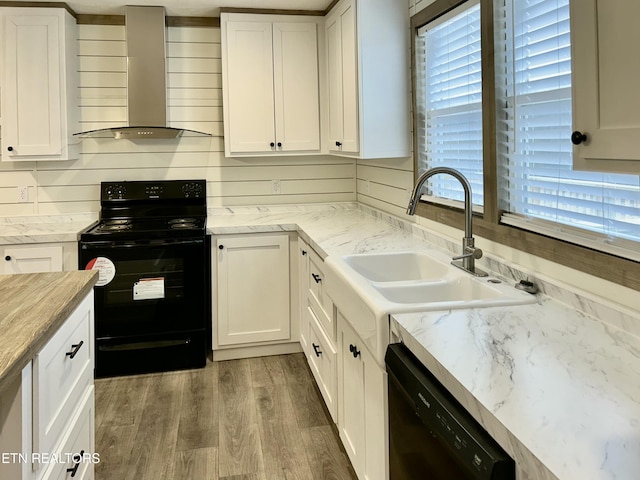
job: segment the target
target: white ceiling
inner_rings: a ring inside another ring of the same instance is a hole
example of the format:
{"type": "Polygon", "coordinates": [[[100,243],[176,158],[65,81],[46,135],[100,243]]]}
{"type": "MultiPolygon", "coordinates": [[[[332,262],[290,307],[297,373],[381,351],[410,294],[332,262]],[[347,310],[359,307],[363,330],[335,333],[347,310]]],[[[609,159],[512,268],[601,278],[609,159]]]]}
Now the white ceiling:
{"type": "MultiPolygon", "coordinates": [[[[310,10],[325,10],[332,0],[132,0],[128,2],[124,0],[66,0],[66,2],[77,14],[124,15],[124,5],[128,4],[145,6],[149,5],[156,6],[164,6],[168,16],[219,16],[220,7],[283,9],[310,10]]],[[[33,0],[17,0],[26,2],[33,0]]]]}

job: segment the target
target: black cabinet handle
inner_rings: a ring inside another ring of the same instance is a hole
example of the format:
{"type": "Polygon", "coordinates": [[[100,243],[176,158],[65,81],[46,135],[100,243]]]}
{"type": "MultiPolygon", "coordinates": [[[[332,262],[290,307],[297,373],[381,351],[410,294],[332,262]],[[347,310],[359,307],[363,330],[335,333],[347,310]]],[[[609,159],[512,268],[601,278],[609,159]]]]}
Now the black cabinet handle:
{"type": "Polygon", "coordinates": [[[7,261],[11,261],[11,259],[12,259],[10,255],[6,255],[8,256],[5,256],[5,260],[7,261]]]}
{"type": "Polygon", "coordinates": [[[274,142],[270,142],[269,146],[270,144],[270,148],[271,146],[272,148],[276,145],[275,144],[274,142]]]}
{"type": "Polygon", "coordinates": [[[306,256],[307,255],[307,251],[306,250],[302,250],[301,252],[303,256],[306,256]]]}
{"type": "Polygon", "coordinates": [[[589,139],[588,138],[586,134],[579,131],[574,131],[571,136],[571,140],[574,145],[579,145],[584,142],[585,142],[589,139]]]}
{"type": "Polygon", "coordinates": [[[8,146],[7,150],[10,152],[11,152],[15,149],[11,146],[8,146]]]}
{"type": "Polygon", "coordinates": [[[277,145],[278,147],[282,147],[282,143],[280,142],[278,142],[277,145]]]}
{"type": "Polygon", "coordinates": [[[357,358],[361,353],[357,348],[355,345],[351,344],[349,346],[349,350],[352,354],[354,358],[357,358]]]}
{"type": "Polygon", "coordinates": [[[336,141],[335,144],[337,147],[341,147],[342,145],[342,143],[338,141],[336,141]]]}
{"type": "Polygon", "coordinates": [[[223,250],[224,248],[224,247],[222,244],[218,246],[219,250],[223,250]]]}
{"type": "Polygon", "coordinates": [[[76,355],[80,349],[83,345],[84,342],[82,341],[81,340],[79,344],[74,344],[72,345],[72,349],[70,352],[66,352],[66,354],[65,355],[70,357],[70,359],[73,359],[76,355]]]}
{"type": "Polygon", "coordinates": [[[320,283],[322,280],[321,276],[317,274],[313,273],[311,275],[313,279],[314,279],[316,283],[320,283]]]}
{"type": "Polygon", "coordinates": [[[320,346],[315,344],[316,343],[312,343],[313,348],[317,357],[320,357],[322,355],[322,351],[319,350],[320,346]]]}
{"type": "Polygon", "coordinates": [[[76,474],[80,464],[81,464],[84,454],[85,450],[82,450],[79,454],[73,455],[74,462],[75,462],[73,467],[66,470],[66,472],[71,473],[70,477],[74,478],[76,474]],[[77,462],[76,460],[77,457],[77,462]]]}

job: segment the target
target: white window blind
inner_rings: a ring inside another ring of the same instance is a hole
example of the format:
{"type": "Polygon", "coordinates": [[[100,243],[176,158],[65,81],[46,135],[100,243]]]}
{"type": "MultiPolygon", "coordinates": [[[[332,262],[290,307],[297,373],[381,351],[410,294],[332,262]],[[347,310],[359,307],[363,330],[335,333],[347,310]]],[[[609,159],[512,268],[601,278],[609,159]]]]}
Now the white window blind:
{"type": "MultiPolygon", "coordinates": [[[[470,1],[419,29],[416,38],[416,105],[418,122],[416,126],[418,138],[418,169],[420,174],[432,167],[447,166],[456,169],[465,175],[472,186],[473,204],[483,205],[482,130],[482,96],[480,26],[480,10],[478,1],[470,1]]],[[[448,175],[436,175],[427,182],[427,194],[445,199],[462,201],[464,197],[462,186],[456,179],[448,175]]]]}
{"type": "Polygon", "coordinates": [[[496,47],[498,94],[505,108],[498,115],[498,140],[501,208],[510,213],[503,216],[503,222],[631,258],[640,258],[640,226],[640,176],[572,171],[571,124],[571,77],[569,0],[505,0],[504,7],[496,26],[504,31],[497,37],[504,40],[496,47]]]}

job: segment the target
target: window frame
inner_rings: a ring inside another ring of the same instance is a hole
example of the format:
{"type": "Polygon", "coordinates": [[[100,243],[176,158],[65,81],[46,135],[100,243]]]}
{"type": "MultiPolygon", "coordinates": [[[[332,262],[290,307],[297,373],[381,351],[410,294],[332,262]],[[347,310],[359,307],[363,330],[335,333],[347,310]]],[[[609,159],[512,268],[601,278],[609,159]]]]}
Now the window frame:
{"type": "MultiPolygon", "coordinates": [[[[498,189],[497,116],[498,109],[495,79],[494,48],[494,18],[495,12],[493,0],[480,0],[481,17],[482,81],[484,87],[482,92],[484,195],[484,207],[482,215],[474,213],[474,230],[476,235],[486,239],[618,284],[640,292],[640,273],[639,262],[552,237],[504,224],[500,220],[504,212],[499,207],[498,189]]],[[[417,125],[416,92],[415,36],[420,27],[467,2],[469,0],[437,0],[410,18],[411,40],[411,69],[413,121],[417,125]]],[[[452,227],[460,229],[464,223],[464,213],[461,209],[420,199],[415,213],[424,218],[452,227]]],[[[417,152],[418,140],[415,127],[413,133],[413,149],[417,152]]],[[[418,176],[417,155],[414,155],[414,183],[418,176]]]]}

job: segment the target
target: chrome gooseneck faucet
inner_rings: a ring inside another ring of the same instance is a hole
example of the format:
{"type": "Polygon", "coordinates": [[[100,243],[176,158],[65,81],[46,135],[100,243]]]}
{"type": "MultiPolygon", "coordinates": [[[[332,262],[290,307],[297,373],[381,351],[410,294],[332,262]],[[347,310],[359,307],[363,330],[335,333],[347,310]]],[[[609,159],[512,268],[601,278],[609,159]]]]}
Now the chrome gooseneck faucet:
{"type": "Polygon", "coordinates": [[[451,263],[455,266],[471,273],[476,276],[487,276],[487,273],[475,267],[475,259],[481,258],[483,254],[481,249],[475,248],[472,230],[472,217],[471,186],[466,177],[457,170],[447,167],[436,167],[428,170],[419,177],[413,190],[407,209],[407,215],[414,215],[421,194],[421,190],[425,182],[432,176],[438,174],[448,174],[456,178],[462,185],[464,192],[465,228],[464,237],[462,241],[463,251],[462,255],[454,257],[451,263]]]}

